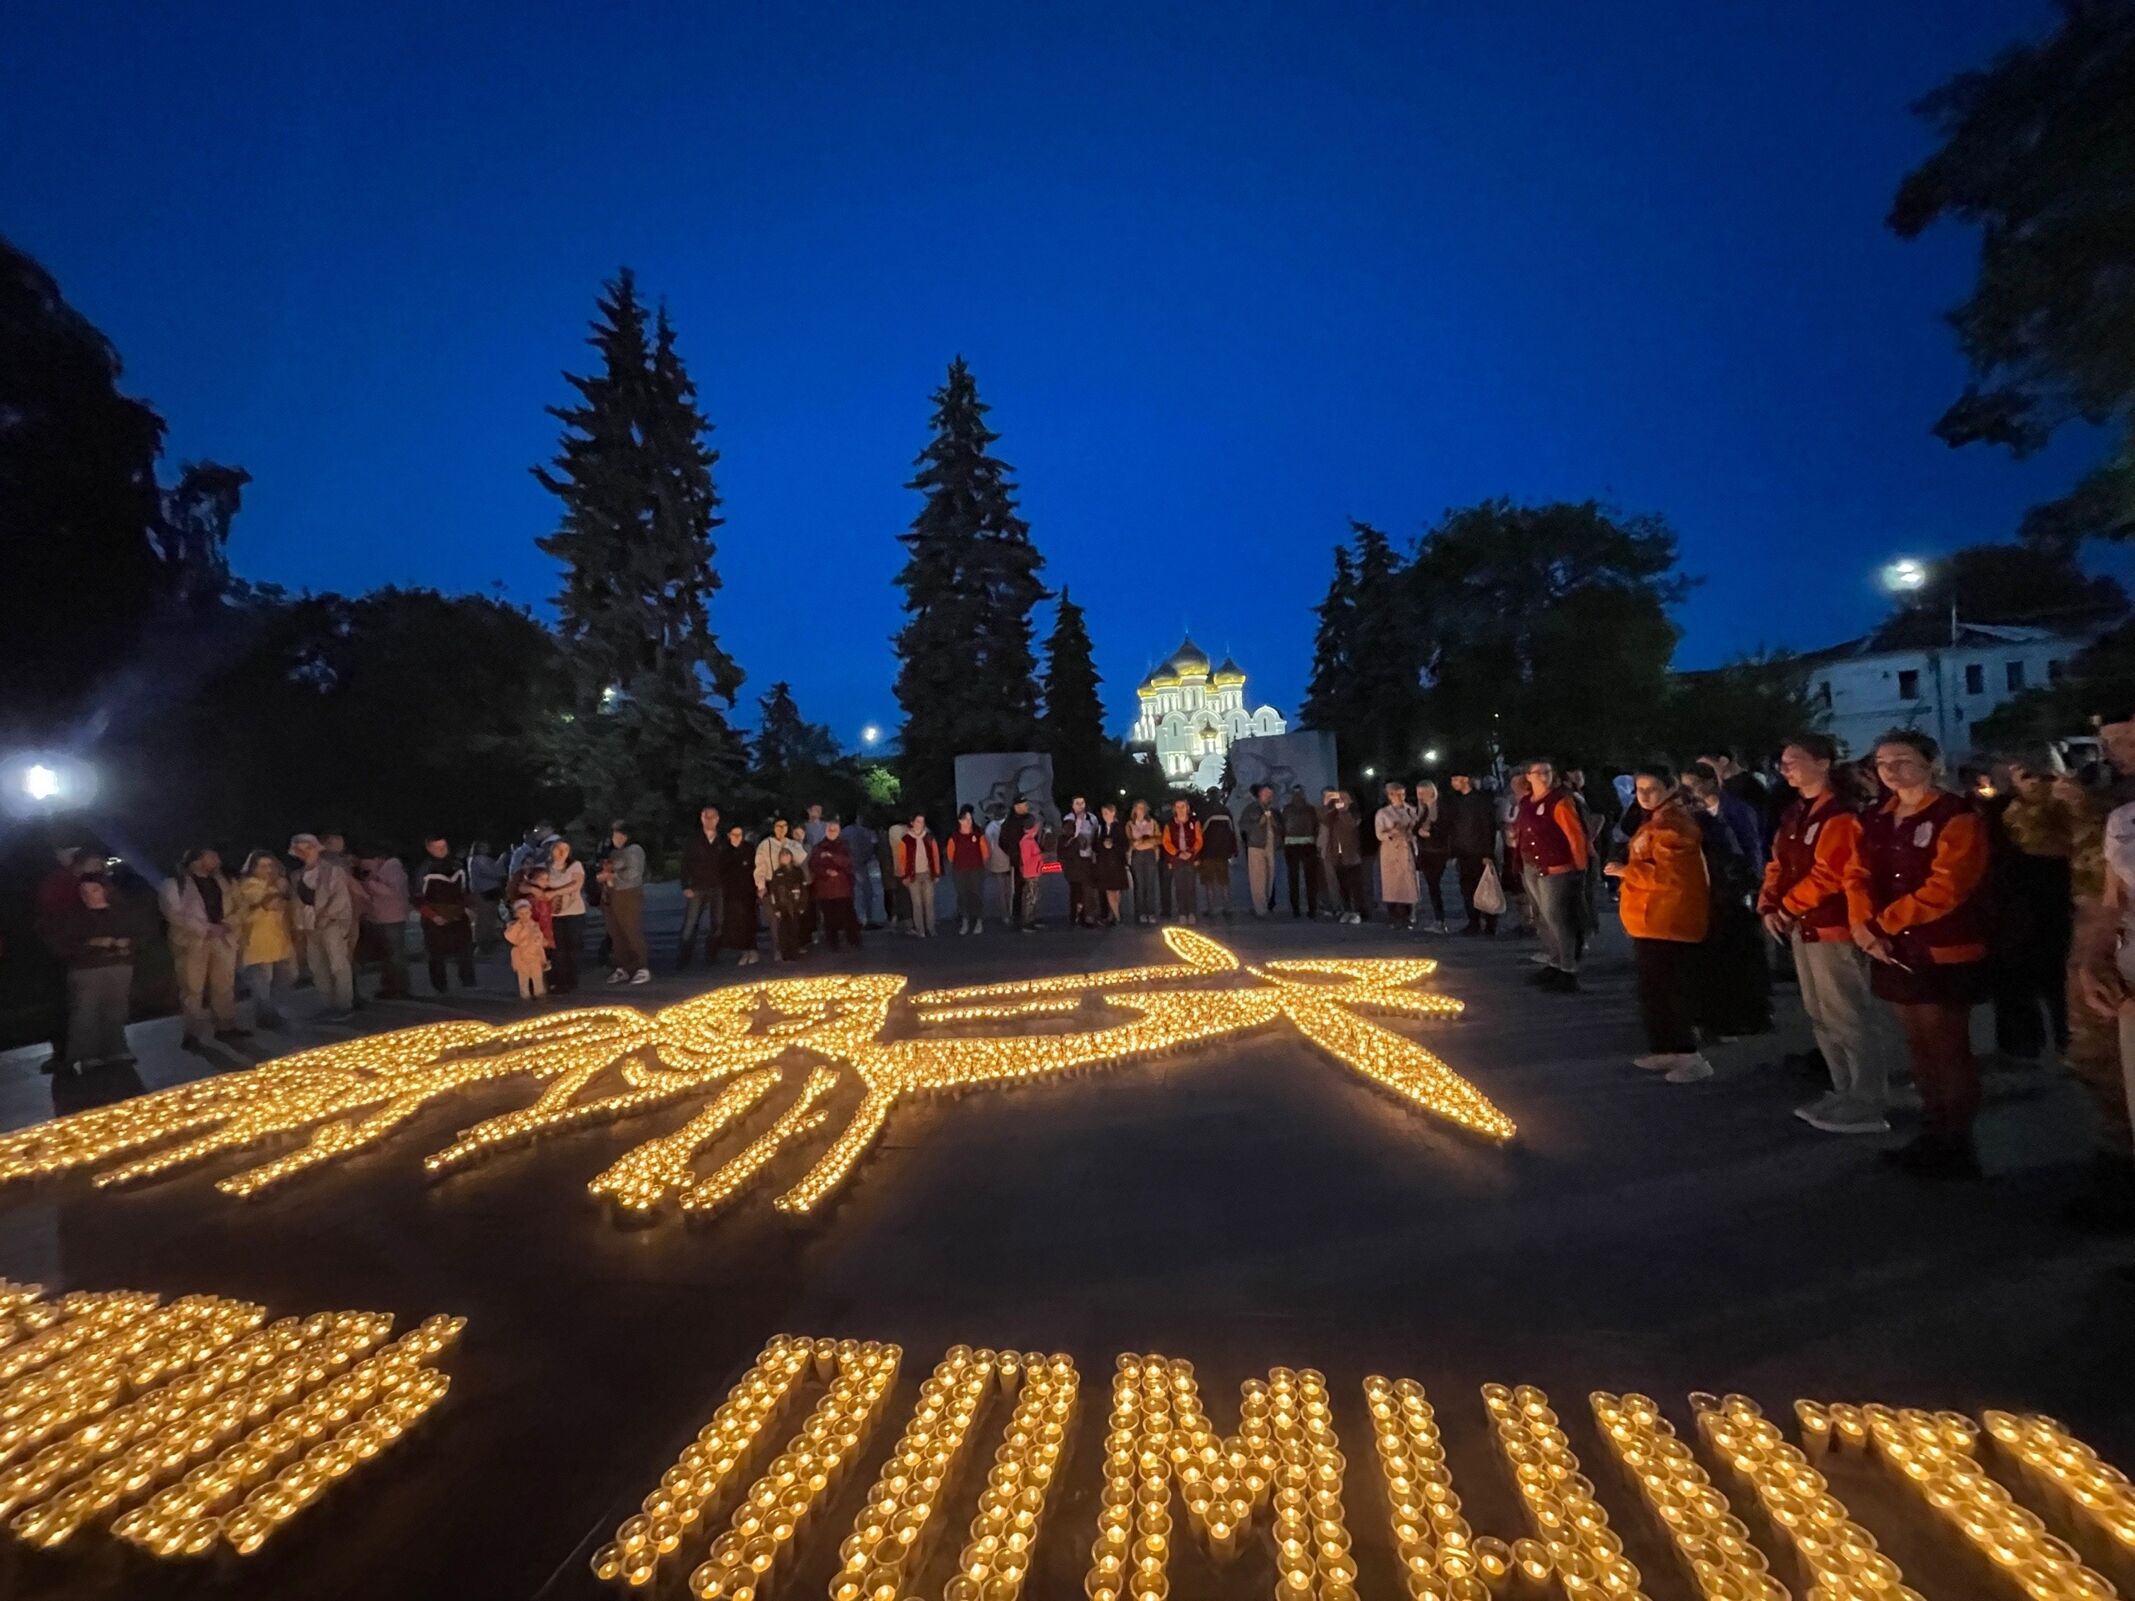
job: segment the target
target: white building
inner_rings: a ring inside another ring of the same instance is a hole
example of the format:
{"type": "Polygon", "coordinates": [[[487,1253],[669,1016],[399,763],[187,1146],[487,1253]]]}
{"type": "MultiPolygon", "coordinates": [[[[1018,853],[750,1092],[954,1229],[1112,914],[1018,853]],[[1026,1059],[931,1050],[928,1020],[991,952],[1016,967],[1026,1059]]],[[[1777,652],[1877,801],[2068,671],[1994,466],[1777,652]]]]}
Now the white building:
{"type": "Polygon", "coordinates": [[[1811,703],[1825,712],[1825,728],[1852,757],[1865,756],[1878,736],[1893,727],[1917,728],[1933,736],[1952,762],[1974,755],[1971,727],[2020,691],[2056,682],[2092,634],[2026,626],[1957,622],[1927,612],[1899,617],[1868,636],[1799,658],[1811,703]]]}
{"type": "Polygon", "coordinates": [[[1208,657],[1189,639],[1138,686],[1139,715],[1129,738],[1131,744],[1153,748],[1159,769],[1172,787],[1208,789],[1219,784],[1231,740],[1286,733],[1285,719],[1269,705],[1248,711],[1245,696],[1246,674],[1228,657],[1212,670],[1208,657]]]}

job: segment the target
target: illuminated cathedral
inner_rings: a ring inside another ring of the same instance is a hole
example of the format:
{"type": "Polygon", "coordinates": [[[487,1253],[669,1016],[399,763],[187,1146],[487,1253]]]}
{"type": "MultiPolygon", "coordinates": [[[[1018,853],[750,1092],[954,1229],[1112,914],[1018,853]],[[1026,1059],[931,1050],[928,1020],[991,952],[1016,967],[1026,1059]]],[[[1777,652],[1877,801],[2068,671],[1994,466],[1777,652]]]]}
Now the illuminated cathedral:
{"type": "Polygon", "coordinates": [[[1248,710],[1245,694],[1246,675],[1230,657],[1212,668],[1207,655],[1189,638],[1138,685],[1139,715],[1130,736],[1130,744],[1153,749],[1158,767],[1171,787],[1209,789],[1218,785],[1232,740],[1283,734],[1286,720],[1270,705],[1248,710]]]}

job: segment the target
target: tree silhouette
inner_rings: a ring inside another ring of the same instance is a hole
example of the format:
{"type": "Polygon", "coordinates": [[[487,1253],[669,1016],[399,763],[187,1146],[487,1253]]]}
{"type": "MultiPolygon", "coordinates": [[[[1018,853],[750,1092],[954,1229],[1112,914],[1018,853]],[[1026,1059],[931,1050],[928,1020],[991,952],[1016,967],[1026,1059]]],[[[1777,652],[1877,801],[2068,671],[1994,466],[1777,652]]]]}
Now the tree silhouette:
{"type": "Polygon", "coordinates": [[[1043,723],[1044,741],[1053,758],[1056,783],[1062,792],[1095,795],[1113,764],[1109,763],[1097,672],[1083,609],[1074,603],[1064,585],[1059,594],[1055,626],[1048,640],[1043,723]]]}

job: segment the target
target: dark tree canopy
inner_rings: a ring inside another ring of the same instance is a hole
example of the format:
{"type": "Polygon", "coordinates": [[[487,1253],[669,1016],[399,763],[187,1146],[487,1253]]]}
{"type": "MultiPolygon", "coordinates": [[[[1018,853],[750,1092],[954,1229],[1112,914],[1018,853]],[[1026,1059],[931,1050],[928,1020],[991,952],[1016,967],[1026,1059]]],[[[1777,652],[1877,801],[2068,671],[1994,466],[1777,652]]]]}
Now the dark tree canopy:
{"type": "Polygon", "coordinates": [[[647,312],[627,269],[606,286],[589,341],[601,358],[592,374],[565,377],[581,398],[573,406],[549,408],[564,426],[557,457],[534,476],[563,503],[560,524],[538,545],[565,565],[558,620],[574,680],[573,717],[558,730],[559,765],[583,779],[590,817],[626,816],[650,838],[667,839],[702,796],[718,793],[740,772],[740,744],[711,698],[732,705],[744,677],[710,630],[710,603],[719,586],[711,531],[719,525],[709,432],[663,308],[647,328],[647,312]]]}
{"type": "Polygon", "coordinates": [[[1083,793],[1094,798],[1111,767],[1103,721],[1100,683],[1083,609],[1071,601],[1064,585],[1059,594],[1055,627],[1048,640],[1043,723],[1044,746],[1053,756],[1056,783],[1062,793],[1083,793]]]}
{"type": "Polygon", "coordinates": [[[1935,427],[1952,446],[1986,441],[2022,455],[2037,450],[2065,423],[2078,420],[2112,429],[2108,459],[2065,497],[2028,514],[2024,536],[2066,550],[2085,537],[2125,538],[2135,533],[2135,206],[2129,200],[2129,174],[2135,171],[2135,0],[2061,0],[2059,27],[2040,42],[2011,47],[1985,68],[1960,74],[1915,107],[1941,134],[1943,146],[1903,180],[1888,220],[1901,237],[1914,238],[1938,220],[1954,220],[1981,229],[1978,276],[1971,296],[1949,314],[1973,378],[1935,427]]]}
{"type": "Polygon", "coordinates": [[[1301,715],[1306,727],[1337,733],[1352,725],[1355,709],[1351,673],[1351,652],[1356,593],[1355,568],[1347,545],[1337,545],[1333,552],[1333,574],[1327,592],[1314,610],[1318,619],[1312,664],[1301,715]]]}
{"type": "Polygon", "coordinates": [[[157,547],[160,505],[156,471],[165,423],[149,405],[119,392],[120,358],[102,333],[66,301],[54,279],[30,257],[0,238],[0,555],[7,575],[0,596],[0,716],[18,735],[57,725],[92,696],[101,674],[129,655],[172,582],[157,547]]]}
{"type": "Polygon", "coordinates": [[[984,423],[986,412],[969,369],[959,355],[934,398],[933,437],[917,459],[918,472],[908,486],[926,497],[908,532],[899,536],[908,556],[897,577],[908,619],[894,640],[900,666],[895,688],[904,715],[898,773],[907,804],[938,808],[953,792],[953,759],[958,753],[1036,749],[1040,736],[1030,611],[1047,594],[1037,575],[1043,563],[1019,514],[1009,467],[989,452],[999,436],[984,423]]]}
{"type": "Polygon", "coordinates": [[[2135,716],[2135,622],[2126,622],[2103,634],[2072,657],[2060,682],[2029,689],[2007,700],[1972,726],[1972,741],[1979,750],[2020,756],[2049,741],[2089,733],[2096,722],[2112,722],[2135,716]]]}

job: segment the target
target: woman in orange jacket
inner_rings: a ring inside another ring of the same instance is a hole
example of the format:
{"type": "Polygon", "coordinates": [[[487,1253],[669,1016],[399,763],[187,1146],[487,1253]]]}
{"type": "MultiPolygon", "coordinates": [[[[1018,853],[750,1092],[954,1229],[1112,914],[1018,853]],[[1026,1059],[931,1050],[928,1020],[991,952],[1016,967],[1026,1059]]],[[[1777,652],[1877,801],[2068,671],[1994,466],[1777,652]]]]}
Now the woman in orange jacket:
{"type": "Polygon", "coordinates": [[[1619,880],[1621,918],[1633,944],[1640,1010],[1650,1052],[1634,1060],[1641,1069],[1664,1073],[1669,1083],[1687,1083],[1709,1078],[1714,1070],[1698,1050],[1692,1019],[1690,989],[1700,946],[1708,934],[1710,893],[1700,830],[1684,808],[1674,773],[1663,766],[1642,767],[1635,777],[1636,802],[1646,815],[1631,839],[1626,863],[1608,863],[1603,872],[1619,880]]]}
{"type": "Polygon", "coordinates": [[[1942,787],[1938,746],[1926,735],[1902,728],[1884,735],[1874,751],[1877,778],[1890,797],[1863,819],[1861,846],[1845,876],[1853,942],[1871,958],[1871,989],[1893,1007],[1905,1032],[1926,1119],[1924,1130],[1909,1146],[1887,1153],[1892,1162],[1924,1177],[1977,1178],[1980,1172],[1971,1132],[1979,1101],[1978,1075],[1970,1044],[1970,1011],[1988,996],[1986,921],[1982,892],[1989,859],[1988,829],[1970,799],[1942,787]]]}
{"type": "Polygon", "coordinates": [[[1191,802],[1181,798],[1172,803],[1172,819],[1164,824],[1161,837],[1162,850],[1169,860],[1175,913],[1178,921],[1188,924],[1196,923],[1197,889],[1197,867],[1203,844],[1202,827],[1192,814],[1191,802]]]}

